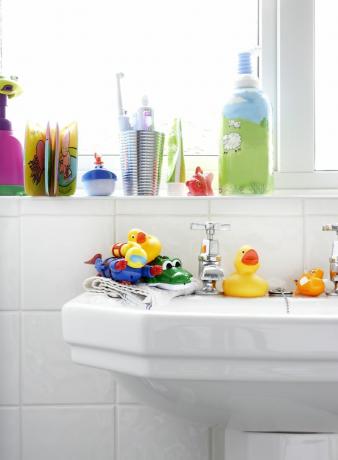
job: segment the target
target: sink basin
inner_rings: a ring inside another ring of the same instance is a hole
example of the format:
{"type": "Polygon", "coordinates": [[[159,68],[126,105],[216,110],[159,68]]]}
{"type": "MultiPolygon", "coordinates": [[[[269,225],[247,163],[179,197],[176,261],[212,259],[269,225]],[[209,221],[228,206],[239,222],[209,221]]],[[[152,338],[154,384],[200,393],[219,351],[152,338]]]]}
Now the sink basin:
{"type": "MultiPolygon", "coordinates": [[[[255,432],[275,434],[275,442],[280,446],[280,432],[289,437],[297,433],[304,433],[307,449],[309,444],[308,436],[322,436],[332,442],[329,433],[338,433],[338,298],[331,297],[311,298],[290,298],[288,310],[284,298],[237,299],[233,298],[196,296],[178,297],[166,306],[145,310],[130,307],[120,301],[98,294],[84,293],[66,304],[63,309],[63,324],[64,338],[71,346],[72,359],[78,363],[111,370],[115,378],[150,405],[183,417],[232,432],[242,433],[241,437],[233,436],[232,449],[228,450],[227,460],[247,459],[292,460],[297,457],[276,456],[280,448],[258,450],[254,455],[248,447],[246,457],[238,453],[238,444],[248,443],[255,432]]],[[[319,460],[334,459],[332,447],[327,457],[323,456],[319,460]]],[[[224,451],[215,452],[215,459],[224,459],[224,451]]]]}

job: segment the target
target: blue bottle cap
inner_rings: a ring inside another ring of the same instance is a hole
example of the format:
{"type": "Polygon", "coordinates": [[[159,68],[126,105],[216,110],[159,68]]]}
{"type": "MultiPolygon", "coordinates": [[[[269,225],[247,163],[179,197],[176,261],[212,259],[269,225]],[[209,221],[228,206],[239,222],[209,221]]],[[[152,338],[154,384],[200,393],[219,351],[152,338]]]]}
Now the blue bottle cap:
{"type": "Polygon", "coordinates": [[[238,54],[238,74],[242,75],[245,74],[251,74],[252,72],[251,52],[242,52],[238,54]]]}

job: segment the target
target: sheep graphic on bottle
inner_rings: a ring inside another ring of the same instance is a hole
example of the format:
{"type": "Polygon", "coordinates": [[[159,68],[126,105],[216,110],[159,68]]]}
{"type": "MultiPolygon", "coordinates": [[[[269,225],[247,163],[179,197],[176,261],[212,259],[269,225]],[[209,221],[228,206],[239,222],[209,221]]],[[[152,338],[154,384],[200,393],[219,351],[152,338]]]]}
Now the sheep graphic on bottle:
{"type": "MultiPolygon", "coordinates": [[[[240,150],[241,148],[242,139],[239,133],[235,132],[231,132],[229,133],[224,135],[223,138],[223,143],[224,153],[228,153],[232,151],[236,152],[240,150]]],[[[228,124],[229,128],[240,128],[240,121],[230,120],[229,120],[228,124]]]]}

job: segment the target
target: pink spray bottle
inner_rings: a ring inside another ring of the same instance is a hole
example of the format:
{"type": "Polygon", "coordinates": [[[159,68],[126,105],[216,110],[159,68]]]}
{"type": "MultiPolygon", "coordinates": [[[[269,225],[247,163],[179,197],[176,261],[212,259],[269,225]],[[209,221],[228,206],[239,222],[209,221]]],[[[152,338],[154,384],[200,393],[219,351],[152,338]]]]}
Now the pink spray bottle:
{"type": "Polygon", "coordinates": [[[21,93],[21,89],[14,77],[7,79],[0,77],[0,195],[16,195],[23,194],[24,190],[23,167],[23,154],[22,147],[19,141],[13,136],[11,122],[6,119],[6,115],[7,97],[11,98],[21,93]]]}

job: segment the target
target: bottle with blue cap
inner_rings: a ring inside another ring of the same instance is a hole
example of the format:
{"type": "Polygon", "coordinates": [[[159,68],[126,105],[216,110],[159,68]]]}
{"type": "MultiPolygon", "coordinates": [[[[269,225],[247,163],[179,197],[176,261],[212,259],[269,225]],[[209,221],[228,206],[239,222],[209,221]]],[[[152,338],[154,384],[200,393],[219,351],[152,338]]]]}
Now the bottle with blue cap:
{"type": "Polygon", "coordinates": [[[232,95],[223,108],[219,164],[219,191],[221,195],[238,194],[260,194],[269,193],[273,188],[273,172],[271,118],[271,107],[267,98],[260,88],[258,79],[254,75],[252,69],[252,52],[241,52],[238,57],[238,77],[235,84],[235,89],[232,95]]]}

